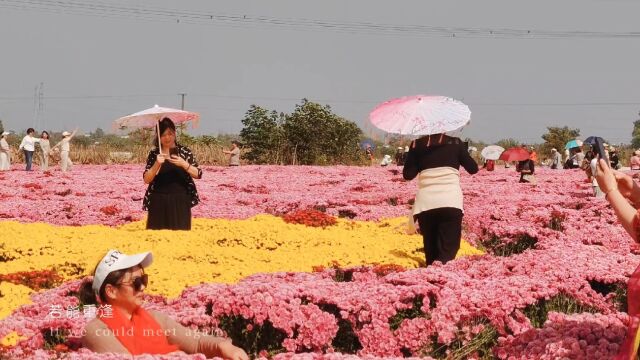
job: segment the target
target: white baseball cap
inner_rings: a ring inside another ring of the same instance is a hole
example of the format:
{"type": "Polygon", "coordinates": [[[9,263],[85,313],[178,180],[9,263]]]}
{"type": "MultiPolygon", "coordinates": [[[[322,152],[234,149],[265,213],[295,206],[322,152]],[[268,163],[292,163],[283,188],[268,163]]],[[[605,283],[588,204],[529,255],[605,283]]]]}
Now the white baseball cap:
{"type": "Polygon", "coordinates": [[[114,271],[131,268],[131,267],[139,265],[145,268],[152,264],[153,258],[152,252],[147,252],[131,255],[127,255],[120,252],[117,250],[113,249],[108,251],[98,265],[95,271],[92,287],[95,293],[98,293],[107,276],[114,271]]]}
{"type": "Polygon", "coordinates": [[[69,132],[65,131],[63,133],[62,131],[62,136],[67,136],[71,135],[69,132]]]}
{"type": "Polygon", "coordinates": [[[5,132],[7,131],[4,132],[0,135],[3,136],[10,135],[10,132],[5,132]]]}

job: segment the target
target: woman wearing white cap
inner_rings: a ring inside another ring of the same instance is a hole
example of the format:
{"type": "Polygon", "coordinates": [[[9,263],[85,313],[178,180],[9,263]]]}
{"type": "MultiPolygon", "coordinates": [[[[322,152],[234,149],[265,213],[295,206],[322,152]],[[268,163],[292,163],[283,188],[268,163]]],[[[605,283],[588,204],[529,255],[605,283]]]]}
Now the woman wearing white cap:
{"type": "Polygon", "coordinates": [[[52,149],[56,149],[56,148],[60,147],[61,167],[61,172],[65,172],[71,167],[72,163],[69,157],[70,147],[70,140],[74,137],[78,130],[77,128],[71,133],[65,131],[62,133],[63,139],[55,145],[52,149]]]}
{"type": "Polygon", "coordinates": [[[11,133],[7,132],[3,132],[0,137],[0,171],[5,171],[10,169],[10,154],[11,150],[9,145],[5,137],[11,133]]]}
{"type": "Polygon", "coordinates": [[[247,354],[240,348],[233,345],[229,339],[202,334],[181,325],[166,315],[156,311],[146,311],[143,307],[143,292],[148,283],[148,276],[143,270],[153,262],[153,255],[149,252],[132,255],[123,254],[116,250],[110,250],[96,266],[93,280],[83,283],[81,290],[81,299],[84,304],[102,305],[97,312],[96,318],[87,323],[82,345],[95,352],[102,353],[115,353],[135,355],[146,354],[165,354],[180,351],[190,354],[201,353],[208,357],[220,357],[236,360],[248,360],[247,354]]]}

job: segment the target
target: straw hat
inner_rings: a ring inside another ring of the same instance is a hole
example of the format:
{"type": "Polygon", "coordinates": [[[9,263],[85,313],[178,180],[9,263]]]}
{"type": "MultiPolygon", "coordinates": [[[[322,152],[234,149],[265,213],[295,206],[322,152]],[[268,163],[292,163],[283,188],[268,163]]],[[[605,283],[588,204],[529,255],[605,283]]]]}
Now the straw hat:
{"type": "Polygon", "coordinates": [[[66,136],[64,137],[71,135],[69,132],[65,131],[63,133],[62,131],[62,136],[66,136]]]}

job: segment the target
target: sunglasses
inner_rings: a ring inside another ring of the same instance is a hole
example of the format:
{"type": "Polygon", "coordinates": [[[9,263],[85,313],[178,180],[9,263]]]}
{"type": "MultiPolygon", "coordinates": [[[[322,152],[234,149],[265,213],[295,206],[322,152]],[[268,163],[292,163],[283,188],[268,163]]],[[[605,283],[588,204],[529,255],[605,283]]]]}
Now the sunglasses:
{"type": "Polygon", "coordinates": [[[130,282],[123,282],[118,284],[121,285],[131,285],[136,292],[137,292],[141,291],[143,286],[146,288],[148,284],[148,274],[144,274],[140,276],[135,278],[130,282]]]}

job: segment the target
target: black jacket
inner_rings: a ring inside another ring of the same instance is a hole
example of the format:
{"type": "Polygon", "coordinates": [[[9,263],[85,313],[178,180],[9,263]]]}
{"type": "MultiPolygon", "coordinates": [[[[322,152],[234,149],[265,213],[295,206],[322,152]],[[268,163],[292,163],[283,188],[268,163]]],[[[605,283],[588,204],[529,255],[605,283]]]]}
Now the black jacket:
{"type": "Polygon", "coordinates": [[[442,136],[442,142],[440,135],[431,135],[415,140],[411,145],[403,170],[403,177],[407,180],[412,180],[422,171],[426,169],[441,167],[451,167],[457,169],[462,165],[469,174],[474,174],[478,172],[478,165],[468,153],[468,144],[456,137],[442,136]]]}

